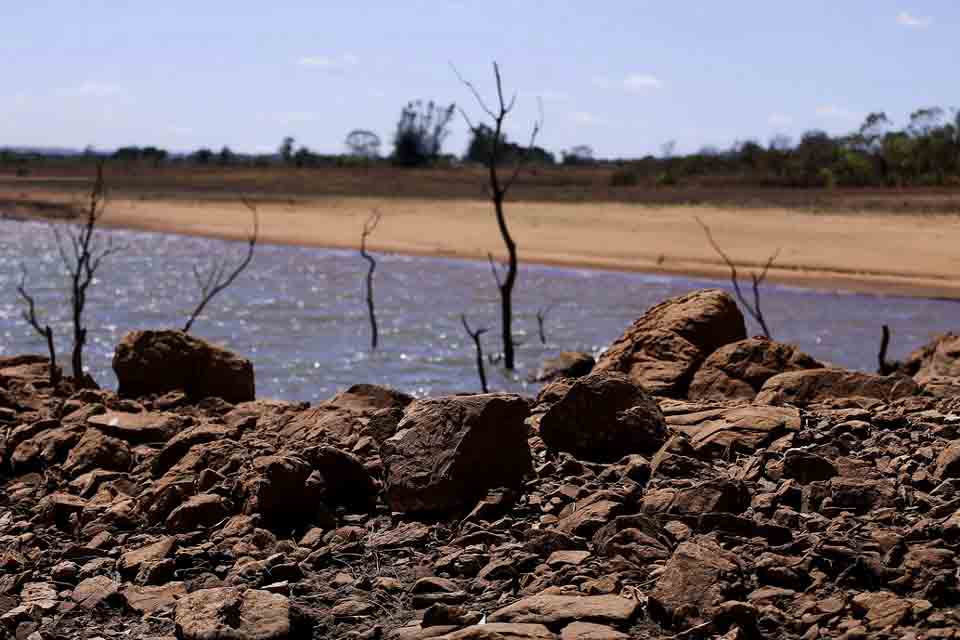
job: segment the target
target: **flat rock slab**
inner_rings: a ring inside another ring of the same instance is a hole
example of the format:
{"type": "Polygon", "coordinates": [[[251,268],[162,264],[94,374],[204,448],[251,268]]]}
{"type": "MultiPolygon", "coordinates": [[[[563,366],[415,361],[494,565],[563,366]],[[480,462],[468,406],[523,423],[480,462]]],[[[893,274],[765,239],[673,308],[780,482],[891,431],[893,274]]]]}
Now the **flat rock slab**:
{"type": "Polygon", "coordinates": [[[166,607],[172,607],[179,600],[187,595],[187,590],[184,582],[171,582],[164,585],[152,586],[125,585],[120,592],[128,607],[137,612],[145,615],[166,607]]]}
{"type": "Polygon", "coordinates": [[[786,433],[799,431],[801,427],[800,413],[798,409],[791,407],[763,406],[751,405],[728,408],[712,408],[704,409],[700,406],[677,402],[666,411],[665,419],[668,426],[687,435],[695,451],[703,456],[720,457],[730,452],[751,453],[769,444],[786,433]]]}
{"type": "Polygon", "coordinates": [[[186,426],[186,420],[173,414],[161,412],[151,412],[135,413],[112,411],[88,418],[87,423],[110,436],[134,444],[153,442],[165,442],[186,426]]]}
{"type": "Polygon", "coordinates": [[[291,621],[289,600],[284,596],[260,590],[223,587],[225,588],[204,589],[191,593],[178,601],[175,614],[176,633],[178,640],[285,640],[295,638],[291,621]]]}
{"type": "MultiPolygon", "coordinates": [[[[539,624],[494,623],[479,625],[474,625],[445,635],[437,636],[437,640],[557,640],[557,636],[544,626],[539,624]]],[[[429,637],[420,635],[419,638],[429,637]]]]}
{"type": "Polygon", "coordinates": [[[489,617],[489,622],[505,622],[541,624],[553,629],[560,629],[573,622],[590,622],[620,627],[628,626],[640,612],[640,606],[638,602],[613,595],[585,596],[538,595],[526,598],[499,610],[489,617]]]}

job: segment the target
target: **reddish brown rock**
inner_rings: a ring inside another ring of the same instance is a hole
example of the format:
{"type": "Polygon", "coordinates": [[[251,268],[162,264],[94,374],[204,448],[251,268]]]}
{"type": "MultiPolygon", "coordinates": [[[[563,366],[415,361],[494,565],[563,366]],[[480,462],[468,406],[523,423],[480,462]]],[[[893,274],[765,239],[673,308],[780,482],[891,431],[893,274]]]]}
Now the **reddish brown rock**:
{"type": "Polygon", "coordinates": [[[677,403],[672,406],[664,406],[666,423],[669,427],[686,435],[694,452],[704,457],[726,457],[734,453],[752,453],[788,433],[800,431],[801,425],[800,413],[797,408],[754,405],[705,409],[701,406],[690,403],[677,403]]]}
{"type": "Polygon", "coordinates": [[[785,372],[821,368],[821,364],[801,351],[794,345],[780,343],[761,337],[755,337],[722,346],[708,357],[694,375],[688,394],[690,400],[701,402],[735,400],[752,401],[767,380],[775,375],[785,372]]]}
{"type": "Polygon", "coordinates": [[[385,442],[381,450],[388,503],[397,512],[440,512],[472,506],[492,488],[518,486],[531,470],[531,459],[524,421],[529,414],[528,404],[519,396],[507,394],[489,394],[472,396],[454,396],[416,401],[408,407],[395,435],[385,442]]]}
{"type": "Polygon", "coordinates": [[[631,379],[652,394],[678,398],[685,397],[695,372],[709,355],[724,345],[746,339],[746,332],[743,317],[732,297],[718,289],[706,289],[669,299],[650,309],[629,328],[598,360],[595,371],[618,371],[629,375],[631,379]]]}
{"type": "Polygon", "coordinates": [[[177,603],[175,615],[176,631],[178,640],[212,640],[216,639],[257,640],[292,640],[309,637],[297,632],[291,613],[289,600],[282,595],[270,593],[262,590],[234,588],[215,588],[196,591],[180,599],[177,603]]]}
{"type": "Polygon", "coordinates": [[[489,622],[501,622],[541,624],[549,628],[558,630],[574,622],[590,622],[625,628],[640,614],[640,604],[636,601],[612,595],[588,596],[538,595],[524,598],[497,611],[488,617],[489,622]]]}
{"type": "Polygon", "coordinates": [[[68,475],[75,476],[97,468],[108,470],[125,471],[130,468],[132,460],[130,450],[127,444],[121,440],[107,436],[98,430],[91,427],[71,450],[64,464],[64,470],[68,475]]]}
{"type": "Polygon", "coordinates": [[[539,428],[541,437],[546,445],[553,449],[569,452],[582,459],[600,461],[615,461],[629,454],[648,454],[656,452],[666,440],[667,432],[663,416],[656,402],[645,390],[625,375],[613,372],[597,372],[576,380],[559,399],[540,419],[539,428]]]}
{"type": "Polygon", "coordinates": [[[888,376],[882,376],[841,369],[823,368],[785,373],[774,376],[766,382],[755,400],[756,404],[782,405],[791,404],[801,406],[834,400],[850,400],[863,399],[890,402],[917,394],[920,388],[912,379],[896,374],[888,376]]]}
{"type": "Polygon", "coordinates": [[[113,367],[119,382],[118,394],[125,397],[135,397],[164,394],[170,391],[181,390],[193,401],[209,397],[218,397],[233,404],[253,400],[255,395],[254,371],[251,362],[215,345],[180,331],[135,331],[127,334],[117,346],[113,360],[113,367]]]}

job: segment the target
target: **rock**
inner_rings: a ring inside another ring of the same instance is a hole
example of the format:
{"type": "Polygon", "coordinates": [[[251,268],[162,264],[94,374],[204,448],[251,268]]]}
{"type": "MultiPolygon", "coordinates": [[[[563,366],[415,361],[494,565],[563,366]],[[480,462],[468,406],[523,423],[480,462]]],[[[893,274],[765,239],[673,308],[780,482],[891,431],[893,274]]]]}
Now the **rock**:
{"type": "Polygon", "coordinates": [[[672,429],[688,436],[691,447],[699,456],[707,458],[723,458],[736,453],[750,454],[788,433],[800,431],[801,425],[800,412],[796,408],[752,405],[731,408],[725,407],[704,410],[702,406],[679,402],[677,406],[664,406],[666,424],[672,429]]]}
{"type": "Polygon", "coordinates": [[[708,609],[726,601],[732,586],[739,580],[741,570],[737,557],[730,552],[724,550],[713,540],[701,537],[679,545],[658,579],[649,603],[651,616],[664,623],[679,625],[682,629],[697,625],[708,609]]]}
{"type": "Polygon", "coordinates": [[[560,640],[630,640],[630,636],[624,633],[618,631],[608,626],[585,622],[574,622],[563,629],[560,635],[560,640]]]}
{"type": "Polygon", "coordinates": [[[71,599],[84,609],[92,609],[102,604],[117,604],[120,585],[107,576],[102,575],[85,579],[77,585],[71,594],[71,599]]]}
{"type": "Polygon", "coordinates": [[[473,396],[455,396],[415,401],[408,407],[395,435],[384,443],[381,450],[387,499],[393,510],[403,512],[442,512],[471,506],[491,488],[518,486],[531,470],[531,459],[524,421],[529,413],[527,402],[518,396],[507,394],[488,394],[473,396]]]}
{"type": "Polygon", "coordinates": [[[172,554],[176,546],[176,539],[170,536],[166,536],[155,542],[131,551],[121,554],[117,567],[121,574],[128,576],[135,576],[144,564],[158,562],[167,558],[172,554]]]}
{"type": "Polygon", "coordinates": [[[194,402],[208,397],[218,397],[232,403],[237,403],[254,400],[255,388],[253,367],[250,361],[181,331],[134,331],[125,335],[117,347],[113,359],[113,367],[119,382],[118,394],[124,397],[135,397],[164,394],[170,391],[181,390],[194,402]]]}
{"type": "Polygon", "coordinates": [[[782,405],[788,403],[800,406],[840,399],[867,399],[888,402],[918,394],[919,386],[911,379],[898,374],[882,376],[841,369],[826,368],[784,373],[768,379],[755,399],[756,404],[782,405]]]}
{"type": "Polygon", "coordinates": [[[612,372],[601,372],[591,374],[574,382],[565,393],[540,419],[540,435],[546,445],[553,449],[569,452],[582,459],[611,462],[630,454],[648,454],[656,452],[666,440],[667,432],[663,416],[657,404],[643,389],[624,375],[612,372]]]}
{"type": "Polygon", "coordinates": [[[86,431],[79,441],[71,450],[64,464],[64,472],[71,476],[76,476],[97,468],[106,470],[125,471],[131,467],[131,454],[129,448],[125,442],[105,435],[99,431],[91,428],[86,431]]]}
{"type": "Polygon", "coordinates": [[[317,490],[320,498],[327,504],[333,506],[343,506],[355,510],[363,510],[371,506],[377,496],[377,486],[361,460],[357,456],[330,446],[320,446],[305,451],[304,456],[312,468],[320,477],[318,481],[319,485],[317,490]]]}
{"type": "Polygon", "coordinates": [[[804,451],[794,449],[787,452],[784,458],[783,477],[795,479],[801,484],[808,484],[812,482],[829,480],[839,473],[837,467],[824,457],[804,451]]]}
{"type": "Polygon", "coordinates": [[[743,317],[732,297],[719,289],[705,289],[669,299],[650,309],[629,328],[598,360],[595,371],[618,371],[626,374],[635,382],[652,394],[678,398],[685,397],[695,372],[709,355],[724,345],[746,339],[746,332],[743,317]]]}
{"type": "Polygon", "coordinates": [[[755,337],[725,345],[710,354],[694,375],[688,394],[690,400],[701,402],[737,400],[752,401],[767,380],[775,375],[785,372],[821,368],[821,364],[801,351],[794,345],[779,343],[763,337],[755,337]]]}
{"type": "Polygon", "coordinates": [[[415,399],[411,396],[385,386],[368,384],[356,384],[341,392],[325,403],[328,406],[357,411],[373,411],[396,408],[404,409],[415,399]]]}
{"type": "Polygon", "coordinates": [[[213,494],[200,494],[191,497],[174,509],[166,519],[166,525],[173,532],[184,532],[212,526],[227,517],[230,513],[226,501],[222,496],[213,494]]]}
{"type": "Polygon", "coordinates": [[[437,636],[417,636],[420,638],[433,637],[437,640],[557,640],[557,636],[542,625],[536,624],[489,623],[481,625],[473,625],[457,631],[437,636]]]}
{"type": "Polygon", "coordinates": [[[593,368],[596,362],[592,354],[584,352],[561,352],[558,356],[545,360],[535,376],[535,382],[550,382],[562,378],[578,378],[589,374],[593,368]]]}
{"type": "Polygon", "coordinates": [[[960,477],[960,439],[952,442],[941,452],[936,461],[936,476],[941,479],[956,478],[960,477]]]}
{"type": "Polygon", "coordinates": [[[910,354],[903,364],[903,371],[914,378],[921,383],[934,378],[960,378],[960,335],[950,332],[937,336],[927,344],[910,354]]]}
{"type": "Polygon", "coordinates": [[[275,455],[254,458],[253,469],[242,478],[240,491],[244,501],[243,512],[249,515],[259,513],[269,525],[293,525],[310,520],[315,514],[318,506],[315,502],[318,492],[307,488],[307,481],[311,473],[309,465],[303,460],[297,457],[275,455]]]}
{"type": "Polygon", "coordinates": [[[154,443],[166,442],[189,424],[189,420],[173,414],[156,412],[133,413],[114,411],[109,411],[105,413],[90,417],[87,422],[91,426],[111,437],[119,439],[131,444],[154,443]]]}
{"type": "Polygon", "coordinates": [[[187,590],[184,582],[170,582],[165,585],[149,586],[125,585],[120,592],[120,594],[129,608],[143,615],[151,614],[157,610],[174,606],[176,602],[187,595],[187,590]]]}
{"type": "Polygon", "coordinates": [[[488,617],[488,622],[501,622],[541,624],[551,629],[559,630],[573,622],[590,622],[623,628],[628,627],[639,614],[641,609],[640,604],[636,601],[612,595],[589,596],[538,595],[525,598],[499,610],[488,617]]]}
{"type": "Polygon", "coordinates": [[[223,587],[196,591],[182,598],[177,602],[175,614],[177,640],[291,640],[310,638],[292,619],[289,600],[285,596],[261,590],[223,587]]]}

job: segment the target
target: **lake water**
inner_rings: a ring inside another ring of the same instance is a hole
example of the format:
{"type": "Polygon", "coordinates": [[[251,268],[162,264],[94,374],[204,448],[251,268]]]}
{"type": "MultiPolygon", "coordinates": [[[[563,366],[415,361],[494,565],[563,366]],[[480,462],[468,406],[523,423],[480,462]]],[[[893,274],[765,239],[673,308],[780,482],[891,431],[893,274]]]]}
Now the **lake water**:
{"type": "MultiPolygon", "coordinates": [[[[381,328],[381,349],[371,353],[363,288],[366,263],[353,251],[259,245],[251,266],[231,288],[213,300],[192,332],[253,359],[259,397],[318,401],[358,381],[386,384],[421,396],[478,389],[473,344],[462,329],[460,314],[466,311],[472,325],[490,327],[483,341],[488,352],[498,351],[498,293],[486,262],[381,255],[374,288],[381,328]]],[[[649,307],[671,296],[707,286],[730,287],[728,282],[522,264],[515,296],[518,371],[512,376],[488,366],[491,387],[534,393],[537,387],[525,380],[544,358],[562,350],[600,351],[649,307]],[[537,334],[536,311],[546,307],[547,345],[542,345],[537,334]]],[[[192,270],[224,255],[239,261],[246,243],[125,231],[101,231],[123,248],[104,265],[89,293],[87,366],[101,386],[117,386],[109,363],[116,343],[130,329],[181,328],[198,295],[192,270]]],[[[946,301],[824,292],[772,285],[765,287],[762,302],[775,339],[795,343],[812,356],[852,368],[874,371],[882,323],[894,330],[890,356],[901,357],[939,332],[960,328],[960,305],[946,301]]],[[[67,284],[51,230],[47,224],[0,219],[0,355],[45,352],[45,344],[21,318],[22,305],[16,291],[22,263],[29,272],[28,285],[59,338],[58,351],[69,352],[67,284]]]]}

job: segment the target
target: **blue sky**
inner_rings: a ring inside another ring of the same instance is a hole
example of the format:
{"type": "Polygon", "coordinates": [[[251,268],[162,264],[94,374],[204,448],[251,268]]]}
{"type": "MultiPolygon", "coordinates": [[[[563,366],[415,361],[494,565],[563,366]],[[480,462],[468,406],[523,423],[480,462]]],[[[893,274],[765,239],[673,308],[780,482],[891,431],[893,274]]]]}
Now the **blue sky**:
{"type": "MultiPolygon", "coordinates": [[[[471,97],[449,68],[451,61],[483,90],[492,91],[491,60],[500,61],[507,86],[518,90],[518,106],[508,130],[513,138],[526,138],[540,95],[546,116],[540,144],[554,151],[589,143],[599,155],[632,157],[657,152],[663,142],[674,138],[681,153],[709,145],[727,148],[735,139],[766,139],[778,132],[796,137],[811,127],[839,133],[854,129],[869,111],[884,110],[899,124],[918,106],[960,106],[960,3],[955,0],[655,1],[465,1],[181,0],[116,2],[112,0],[0,0],[0,144],[112,148],[128,144],[152,144],[175,150],[225,146],[244,151],[273,151],[285,134],[320,152],[340,152],[347,132],[355,128],[373,129],[388,143],[403,103],[418,98],[455,102],[476,113],[471,97]]],[[[445,150],[461,153],[466,145],[466,126],[457,119],[445,150]]]]}

